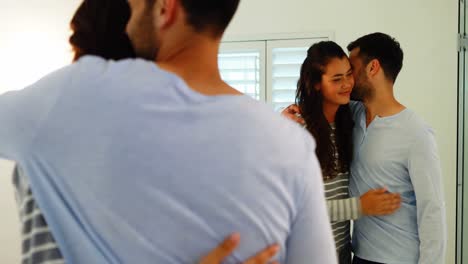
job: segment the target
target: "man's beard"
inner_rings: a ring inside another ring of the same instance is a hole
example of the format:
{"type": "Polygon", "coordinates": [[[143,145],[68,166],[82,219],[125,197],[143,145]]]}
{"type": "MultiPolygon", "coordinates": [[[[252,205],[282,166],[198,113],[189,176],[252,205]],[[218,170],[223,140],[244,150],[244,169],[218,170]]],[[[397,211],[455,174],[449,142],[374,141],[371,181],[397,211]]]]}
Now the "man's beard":
{"type": "Polygon", "coordinates": [[[372,98],[374,94],[374,90],[369,82],[365,76],[360,76],[358,80],[356,80],[356,83],[354,88],[352,91],[351,96],[351,100],[357,101],[361,101],[372,98]]]}
{"type": "Polygon", "coordinates": [[[157,57],[158,52],[159,48],[159,44],[156,41],[156,36],[150,34],[153,32],[149,32],[143,33],[144,32],[140,32],[138,33],[142,36],[139,37],[137,46],[135,50],[136,52],[137,57],[152,61],[154,61],[157,57]]]}
{"type": "Polygon", "coordinates": [[[141,18],[138,24],[139,25],[138,30],[134,35],[134,39],[132,41],[134,46],[135,52],[137,57],[153,61],[156,59],[159,49],[159,43],[158,39],[156,35],[157,34],[153,24],[153,17],[151,13],[147,13],[141,18]]]}

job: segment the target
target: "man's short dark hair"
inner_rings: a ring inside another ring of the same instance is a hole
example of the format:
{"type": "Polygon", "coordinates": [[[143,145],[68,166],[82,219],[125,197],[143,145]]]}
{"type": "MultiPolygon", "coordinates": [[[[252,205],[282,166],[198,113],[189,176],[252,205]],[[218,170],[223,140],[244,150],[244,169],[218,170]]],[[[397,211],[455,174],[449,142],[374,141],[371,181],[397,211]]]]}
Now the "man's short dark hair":
{"type": "Polygon", "coordinates": [[[402,68],[404,55],[399,43],[395,38],[383,33],[371,33],[373,34],[366,35],[350,43],[347,47],[348,51],[351,51],[357,48],[360,48],[359,55],[363,60],[366,65],[373,59],[377,59],[380,63],[384,71],[386,78],[394,83],[396,80],[398,75],[402,68]]]}
{"type": "Polygon", "coordinates": [[[238,7],[240,0],[181,0],[181,3],[188,16],[188,23],[198,32],[204,32],[206,31],[217,37],[223,34],[233,17],[238,7]]]}

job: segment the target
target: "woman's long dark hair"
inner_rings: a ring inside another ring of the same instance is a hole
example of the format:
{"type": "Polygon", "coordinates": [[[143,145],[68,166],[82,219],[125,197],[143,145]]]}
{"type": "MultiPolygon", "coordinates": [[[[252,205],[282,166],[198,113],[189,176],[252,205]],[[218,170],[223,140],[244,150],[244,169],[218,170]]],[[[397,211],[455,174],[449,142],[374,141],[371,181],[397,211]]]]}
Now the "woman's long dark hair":
{"type": "Polygon", "coordinates": [[[126,26],[130,17],[131,11],[127,0],[84,0],[75,13],[70,23],[70,27],[73,32],[69,40],[75,54],[74,61],[85,55],[94,55],[102,57],[106,59],[113,59],[115,60],[136,57],[130,41],[126,33],[126,26]]]}
{"type": "Polygon", "coordinates": [[[345,172],[349,169],[353,154],[352,131],[354,124],[349,105],[341,105],[338,110],[335,121],[336,129],[335,133],[336,137],[336,145],[339,158],[340,167],[335,169],[334,158],[335,150],[331,140],[331,128],[323,112],[323,98],[322,93],[314,88],[322,82],[322,76],[325,72],[325,68],[332,59],[337,58],[341,59],[347,56],[341,47],[332,41],[324,41],[315,44],[310,47],[306,58],[301,68],[300,77],[297,87],[296,98],[296,102],[306,123],[308,131],[315,137],[317,146],[315,150],[321,165],[324,177],[334,177],[340,172],[345,172]]]}

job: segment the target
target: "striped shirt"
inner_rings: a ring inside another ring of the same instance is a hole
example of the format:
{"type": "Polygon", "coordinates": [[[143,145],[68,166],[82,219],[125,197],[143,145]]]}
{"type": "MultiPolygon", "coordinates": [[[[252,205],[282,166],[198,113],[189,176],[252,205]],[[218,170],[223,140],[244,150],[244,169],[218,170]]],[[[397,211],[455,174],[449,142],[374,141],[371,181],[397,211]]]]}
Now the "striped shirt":
{"type": "MultiPolygon", "coordinates": [[[[325,177],[324,183],[325,187],[325,194],[327,202],[328,211],[330,219],[335,241],[337,252],[345,246],[349,244],[351,239],[350,234],[350,220],[358,219],[361,215],[360,201],[358,197],[350,198],[349,193],[349,172],[338,173],[335,177],[325,177]]],[[[332,131],[331,136],[332,144],[336,144],[335,125],[331,124],[332,131]]],[[[338,152],[336,150],[334,154],[335,159],[334,162],[336,168],[340,168],[338,152]]]]}
{"type": "Polygon", "coordinates": [[[337,250],[338,251],[346,245],[350,243],[350,221],[360,217],[360,211],[359,198],[349,198],[349,193],[348,189],[349,183],[349,172],[341,173],[331,180],[325,182],[325,194],[327,201],[327,205],[337,250]]]}
{"type": "Polygon", "coordinates": [[[43,216],[33,196],[26,179],[19,168],[16,166],[13,176],[13,181],[15,188],[15,193],[19,211],[20,219],[22,226],[22,264],[61,264],[65,263],[61,253],[43,216]]]}

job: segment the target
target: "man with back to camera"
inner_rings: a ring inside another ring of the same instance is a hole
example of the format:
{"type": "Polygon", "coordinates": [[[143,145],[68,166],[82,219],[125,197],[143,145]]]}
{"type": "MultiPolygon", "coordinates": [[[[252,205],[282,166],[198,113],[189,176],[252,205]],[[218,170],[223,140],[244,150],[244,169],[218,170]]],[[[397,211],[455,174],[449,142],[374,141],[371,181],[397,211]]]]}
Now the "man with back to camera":
{"type": "Polygon", "coordinates": [[[281,249],[276,259],[286,263],[302,263],[309,260],[319,263],[336,263],[336,258],[325,206],[320,170],[314,152],[314,142],[306,132],[279,117],[268,107],[240,94],[221,80],[217,65],[217,55],[221,36],[236,10],[239,1],[131,0],[132,17],[128,26],[128,32],[137,53],[157,62],[157,64],[141,60],[110,62],[90,55],[48,76],[24,90],[3,95],[0,100],[0,155],[15,160],[28,176],[35,197],[67,261],[83,263],[183,263],[192,262],[217,244],[231,230],[240,231],[244,242],[227,263],[238,262],[271,243],[278,243],[281,249]]]}

